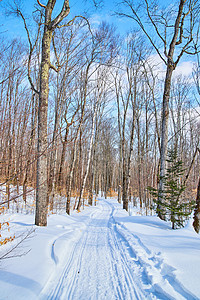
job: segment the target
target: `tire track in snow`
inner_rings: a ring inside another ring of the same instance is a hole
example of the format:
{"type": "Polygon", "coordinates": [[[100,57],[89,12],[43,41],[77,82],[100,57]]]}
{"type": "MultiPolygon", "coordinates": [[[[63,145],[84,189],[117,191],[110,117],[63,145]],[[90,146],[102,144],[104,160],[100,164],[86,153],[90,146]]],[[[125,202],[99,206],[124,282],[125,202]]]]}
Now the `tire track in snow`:
{"type": "Polygon", "coordinates": [[[84,250],[86,246],[86,242],[87,240],[85,231],[82,238],[77,244],[73,252],[70,262],[65,269],[63,273],[62,277],[57,286],[55,291],[51,297],[50,299],[70,299],[76,284],[77,278],[77,274],[79,274],[79,271],[84,250]],[[76,259],[75,255],[77,255],[77,253],[79,254],[76,259]],[[63,294],[65,294],[64,298],[63,298],[63,294]]]}
{"type": "MultiPolygon", "coordinates": [[[[43,290],[43,295],[42,299],[75,299],[74,294],[78,284],[78,280],[81,268],[82,262],[86,260],[85,258],[87,251],[85,251],[86,245],[88,242],[88,237],[91,231],[90,228],[92,222],[94,222],[96,227],[100,228],[106,225],[102,224],[102,220],[99,221],[95,219],[95,215],[101,216],[104,209],[99,213],[98,211],[93,213],[90,217],[90,221],[87,226],[88,230],[85,231],[80,239],[76,244],[68,259],[68,261],[63,270],[58,269],[47,285],[46,289],[43,290]],[[53,283],[56,279],[56,276],[58,282],[55,287],[53,283]],[[61,275],[57,276],[60,270],[61,275]],[[53,288],[49,288],[52,284],[53,288]],[[58,280],[59,276],[61,278],[58,280]]],[[[107,211],[104,217],[103,224],[107,219],[107,211]]],[[[95,262],[96,257],[92,260],[95,262]]],[[[100,267],[103,269],[103,265],[100,267]]],[[[77,299],[81,299],[79,296],[77,299]]],[[[87,298],[83,297],[84,300],[87,298]]],[[[53,256],[55,256],[55,252],[53,256]]],[[[97,299],[96,297],[93,299],[97,299]]],[[[98,284],[97,289],[98,291],[98,284]]],[[[106,263],[106,261],[103,262],[106,263]]]]}
{"type": "MultiPolygon", "coordinates": [[[[143,272],[146,273],[147,278],[151,284],[152,288],[151,289],[152,293],[157,296],[161,294],[164,299],[164,294],[166,297],[165,299],[182,299],[199,300],[195,296],[184,287],[177,279],[174,273],[174,268],[164,263],[158,255],[152,255],[151,251],[146,252],[146,247],[139,238],[139,237],[135,235],[130,233],[123,225],[116,225],[117,231],[128,241],[129,245],[133,245],[134,239],[136,239],[135,243],[137,250],[135,251],[138,261],[143,268],[143,272]],[[145,256],[142,252],[142,250],[147,253],[145,256]],[[139,247],[136,246],[141,246],[141,252],[139,247]]],[[[129,247],[133,248],[132,246],[129,247]]]]}
{"type": "Polygon", "coordinates": [[[99,215],[100,219],[93,219],[90,224],[88,229],[87,236],[87,249],[85,249],[84,258],[80,267],[84,271],[80,271],[80,276],[76,286],[71,293],[71,299],[120,299],[121,295],[119,295],[116,285],[116,279],[113,275],[112,268],[112,264],[110,258],[107,238],[109,229],[108,228],[108,221],[111,211],[110,207],[101,206],[101,212],[99,215]],[[87,297],[84,291],[87,289],[87,297]]]}
{"type": "Polygon", "coordinates": [[[113,210],[112,206],[108,203],[104,201],[103,205],[100,205],[101,211],[92,216],[86,230],[80,239],[75,245],[65,266],[61,273],[61,276],[58,276],[58,269],[49,285],[53,284],[53,281],[57,279],[57,284],[51,289],[43,299],[52,299],[50,300],[61,299],[67,300],[74,299],[82,300],[91,299],[106,299],[110,300],[119,299],[124,299],[128,300],[137,299],[149,299],[141,286],[134,284],[135,279],[128,263],[131,258],[127,255],[127,251],[126,247],[122,247],[121,243],[114,227],[113,210]],[[88,278],[91,279],[92,283],[88,282],[88,278]]]}
{"type": "MultiPolygon", "coordinates": [[[[160,254],[152,254],[150,250],[145,246],[141,240],[137,235],[132,233],[122,224],[117,223],[114,218],[114,213],[115,209],[114,205],[110,203],[113,209],[112,218],[112,223],[114,227],[116,232],[121,238],[130,250],[129,251],[134,258],[133,261],[133,265],[136,264],[139,268],[139,273],[142,275],[141,278],[144,285],[144,290],[153,296],[149,299],[161,299],[165,300],[174,299],[183,299],[198,300],[194,295],[181,285],[181,284],[176,278],[175,274],[173,274],[174,268],[164,263],[159,255],[160,254]]],[[[133,267],[133,269],[133,274],[135,271],[133,267]]]]}
{"type": "Polygon", "coordinates": [[[67,275],[70,271],[70,269],[74,266],[75,258],[74,260],[75,253],[80,251],[80,249],[83,249],[84,245],[83,246],[84,240],[83,235],[77,243],[76,243],[71,252],[66,264],[63,269],[62,267],[61,267],[57,269],[53,275],[49,280],[46,286],[42,292],[41,295],[41,299],[48,299],[50,300],[61,299],[62,294],[68,281],[67,280],[67,275]],[[56,281],[56,286],[55,284],[56,281]]]}
{"type": "MultiPolygon", "coordinates": [[[[133,270],[136,266],[133,267],[133,260],[135,257],[134,253],[130,252],[128,243],[124,240],[123,242],[122,240],[117,233],[115,226],[115,222],[113,218],[113,214],[114,210],[112,206],[112,211],[109,222],[109,227],[111,228],[110,235],[110,244],[112,251],[113,258],[115,261],[117,252],[119,256],[118,261],[121,261],[121,263],[116,265],[116,271],[120,277],[120,273],[122,273],[124,277],[125,283],[123,287],[123,298],[120,299],[153,299],[152,294],[151,296],[146,293],[144,287],[137,279],[136,274],[133,270]],[[118,250],[116,253],[116,249],[118,249],[118,250]]],[[[108,205],[110,205],[109,202],[108,205]]]]}
{"type": "MultiPolygon", "coordinates": [[[[132,233],[122,224],[116,223],[114,217],[115,211],[115,207],[111,202],[102,200],[97,209],[94,213],[90,215],[90,220],[84,223],[87,225],[85,230],[68,255],[66,255],[66,265],[63,267],[58,264],[54,275],[49,282],[45,290],[47,295],[41,299],[62,300],[97,300],[108,300],[123,299],[127,300],[144,299],[194,299],[191,294],[178,284],[170,271],[159,256],[152,253],[142,242],[138,236],[132,233]]],[[[54,251],[52,257],[55,261],[56,254],[54,251]]]]}
{"type": "MultiPolygon", "coordinates": [[[[44,299],[50,299],[54,300],[55,299],[59,299],[57,297],[59,293],[61,294],[63,289],[62,285],[64,285],[65,278],[67,273],[73,265],[75,253],[80,251],[79,250],[79,249],[84,242],[84,233],[83,233],[76,243],[75,243],[70,252],[71,253],[66,255],[66,261],[67,259],[66,265],[62,266],[58,266],[56,270],[54,272],[50,277],[48,281],[42,291],[41,291],[39,299],[43,300],[44,299]],[[55,285],[54,281],[58,283],[55,285]]],[[[54,262],[56,266],[59,261],[55,253],[55,251],[54,247],[56,242],[61,238],[62,238],[66,235],[67,236],[69,232],[69,229],[67,232],[60,235],[52,242],[51,249],[51,257],[54,262]]],[[[90,218],[91,218],[98,212],[94,211],[90,216],[90,218]]]]}

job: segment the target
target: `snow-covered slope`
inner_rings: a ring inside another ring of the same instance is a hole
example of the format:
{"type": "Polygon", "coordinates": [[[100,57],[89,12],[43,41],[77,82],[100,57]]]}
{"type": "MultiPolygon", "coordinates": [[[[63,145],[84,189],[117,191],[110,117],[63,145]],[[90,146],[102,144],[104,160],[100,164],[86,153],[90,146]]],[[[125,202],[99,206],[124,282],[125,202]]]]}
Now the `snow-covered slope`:
{"type": "MultiPolygon", "coordinates": [[[[34,216],[21,214],[10,215],[11,234],[13,230],[17,234],[35,229],[34,233],[19,246],[12,255],[18,255],[28,252],[28,254],[0,261],[0,299],[66,299],[109,299],[132,299],[200,299],[200,287],[199,283],[200,273],[200,236],[195,233],[190,224],[186,228],[173,231],[168,223],[160,220],[156,217],[128,216],[128,214],[116,200],[100,198],[96,207],[88,207],[81,213],[73,212],[72,216],[62,215],[49,215],[47,228],[34,227],[34,216]]],[[[0,248],[0,254],[4,251],[7,245],[0,248]]]]}

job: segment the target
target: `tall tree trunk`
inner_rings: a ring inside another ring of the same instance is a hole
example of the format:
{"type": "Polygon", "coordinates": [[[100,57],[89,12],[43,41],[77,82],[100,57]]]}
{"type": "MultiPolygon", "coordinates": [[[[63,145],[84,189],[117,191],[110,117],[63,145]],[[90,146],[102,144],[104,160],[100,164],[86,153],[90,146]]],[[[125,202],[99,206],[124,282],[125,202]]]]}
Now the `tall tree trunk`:
{"type": "Polygon", "coordinates": [[[141,180],[141,149],[140,144],[141,146],[140,131],[140,123],[139,116],[137,116],[137,120],[138,134],[138,189],[139,195],[140,209],[142,209],[142,204],[143,200],[142,197],[141,180]]]}
{"type": "MultiPolygon", "coordinates": [[[[42,43],[42,55],[40,77],[40,89],[39,98],[38,121],[38,143],[37,147],[38,151],[37,168],[37,173],[36,196],[36,207],[35,224],[39,226],[47,226],[47,197],[48,193],[47,184],[47,120],[48,106],[49,84],[49,77],[50,55],[50,46],[52,35],[52,31],[48,29],[48,24],[45,24],[44,29],[44,33],[42,43]]],[[[47,16],[45,19],[47,20],[47,16]]]]}
{"type": "Polygon", "coordinates": [[[66,212],[69,216],[70,214],[70,210],[71,194],[72,182],[74,171],[75,164],[77,153],[77,146],[78,136],[82,123],[83,122],[81,122],[77,131],[74,143],[74,147],[72,160],[70,168],[70,171],[68,175],[66,184],[67,186],[67,193],[66,212]]]}
{"type": "Polygon", "coordinates": [[[62,150],[60,162],[58,177],[58,181],[57,183],[58,187],[58,191],[61,192],[61,188],[62,178],[63,168],[65,159],[67,143],[69,131],[71,125],[73,124],[74,120],[75,117],[78,111],[78,107],[77,109],[74,113],[71,119],[71,122],[69,122],[66,120],[67,125],[66,125],[64,141],[62,141],[62,150]]]}
{"type": "Polygon", "coordinates": [[[165,220],[165,216],[163,211],[162,208],[163,197],[164,185],[164,179],[166,168],[167,149],[168,145],[168,131],[169,111],[169,101],[171,85],[172,74],[174,69],[172,64],[168,61],[167,71],[165,81],[162,111],[162,122],[161,141],[161,145],[160,164],[159,185],[159,193],[158,198],[157,213],[160,219],[165,220]]]}
{"type": "Polygon", "coordinates": [[[157,209],[158,215],[161,219],[165,219],[164,210],[162,213],[162,202],[164,202],[164,198],[163,194],[164,188],[164,179],[166,167],[166,161],[168,141],[168,130],[169,108],[169,100],[171,84],[172,74],[184,53],[191,54],[197,54],[197,41],[194,41],[194,36],[198,36],[199,26],[195,26],[196,21],[199,16],[198,5],[199,5],[198,1],[179,0],[177,4],[177,13],[172,16],[172,20],[168,20],[168,14],[171,12],[166,9],[162,10],[159,6],[152,5],[151,1],[145,0],[141,16],[140,15],[140,10],[135,9],[135,1],[121,1],[131,11],[127,13],[122,10],[118,14],[134,19],[142,30],[161,59],[165,62],[166,66],[165,82],[163,94],[162,120],[161,143],[160,165],[158,201],[158,205],[157,209]],[[161,13],[166,22],[165,24],[156,18],[159,13],[161,13]],[[160,49],[160,42],[161,40],[164,50],[164,56],[160,49]],[[146,20],[151,26],[147,29],[145,25],[146,20]],[[158,38],[155,39],[155,32],[158,38]],[[144,15],[146,19],[142,19],[144,15]],[[165,32],[164,36],[161,32],[165,32]],[[157,44],[157,39],[160,40],[157,44]]]}
{"type": "Polygon", "coordinates": [[[121,140],[120,143],[119,148],[120,146],[119,153],[120,151],[119,155],[119,159],[118,172],[118,202],[121,203],[121,195],[122,197],[121,193],[122,185],[121,187],[122,183],[122,171],[121,173],[122,167],[122,153],[121,140]]]}
{"type": "Polygon", "coordinates": [[[70,214],[70,206],[71,190],[73,175],[76,158],[77,148],[77,142],[79,133],[82,127],[82,125],[84,117],[86,104],[87,96],[87,89],[88,79],[90,67],[92,63],[92,59],[88,64],[86,68],[86,70],[84,82],[84,86],[83,93],[82,98],[83,96],[81,107],[82,107],[81,111],[81,115],[78,129],[77,130],[77,131],[74,144],[74,150],[72,162],[70,169],[70,172],[67,181],[67,194],[66,213],[69,214],[70,214]]]}
{"type": "Polygon", "coordinates": [[[98,184],[99,180],[98,181],[99,174],[98,163],[98,159],[97,146],[99,131],[97,121],[96,124],[96,128],[95,139],[93,147],[93,188],[95,192],[95,196],[97,196],[99,192],[99,188],[98,184]]]}
{"type": "MultiPolygon", "coordinates": [[[[89,183],[89,191],[88,204],[92,206],[93,202],[93,193],[94,179],[94,175],[93,164],[91,164],[90,172],[89,177],[90,178],[89,183]]],[[[93,154],[94,156],[94,151],[93,154]]]]}
{"type": "MultiPolygon", "coordinates": [[[[36,197],[36,207],[35,224],[39,226],[47,226],[47,207],[48,187],[47,162],[47,124],[48,106],[49,84],[49,70],[51,66],[55,70],[57,69],[51,65],[50,60],[50,47],[52,38],[52,34],[62,20],[68,15],[70,11],[69,4],[69,0],[63,1],[63,6],[59,14],[52,20],[52,13],[56,3],[56,0],[48,0],[47,5],[42,5],[38,0],[38,4],[45,9],[45,16],[44,29],[42,41],[42,55],[41,59],[40,82],[39,100],[38,119],[38,142],[37,149],[38,147],[37,170],[36,197]]],[[[30,38],[28,34],[29,42],[30,38]]],[[[31,49],[32,51],[32,44],[31,49]]]]}
{"type": "Polygon", "coordinates": [[[89,150],[88,157],[87,165],[85,174],[83,180],[82,186],[81,187],[79,199],[77,207],[77,210],[81,210],[80,209],[82,202],[82,198],[86,183],[86,181],[88,176],[90,164],[92,156],[92,152],[93,142],[95,127],[96,118],[98,105],[99,98],[98,96],[97,102],[96,102],[93,116],[92,125],[92,130],[91,134],[89,150]]]}
{"type": "Polygon", "coordinates": [[[128,200],[127,195],[128,197],[127,184],[127,162],[125,148],[125,141],[123,137],[122,144],[122,150],[123,156],[122,169],[123,167],[122,176],[122,195],[123,205],[123,209],[126,209],[124,210],[128,211],[128,200]]]}
{"type": "Polygon", "coordinates": [[[32,118],[31,127],[32,125],[31,132],[28,144],[26,157],[27,157],[26,167],[25,169],[23,181],[23,199],[26,206],[26,194],[27,186],[26,186],[28,178],[28,174],[30,171],[31,154],[31,150],[33,147],[34,136],[35,128],[34,109],[34,101],[35,95],[33,92],[31,100],[32,106],[32,113],[31,111],[32,118]]]}
{"type": "Polygon", "coordinates": [[[68,136],[69,130],[69,125],[67,122],[66,131],[65,129],[65,134],[64,141],[62,141],[62,151],[61,156],[59,169],[58,176],[58,181],[57,183],[58,187],[58,191],[61,192],[62,175],[63,169],[65,158],[67,143],[68,136]]]}
{"type": "Polygon", "coordinates": [[[173,57],[176,46],[180,28],[181,24],[181,20],[184,6],[186,2],[185,0],[180,0],[179,8],[178,12],[174,26],[174,34],[171,41],[169,48],[167,63],[167,67],[165,79],[163,98],[162,115],[162,120],[161,143],[160,165],[159,184],[158,202],[157,211],[158,215],[161,219],[165,220],[164,212],[162,212],[162,201],[164,201],[163,197],[164,185],[164,178],[166,170],[167,146],[168,148],[168,131],[169,109],[169,101],[171,86],[172,74],[176,67],[178,60],[174,63],[173,57]]]}
{"type": "Polygon", "coordinates": [[[129,145],[129,149],[127,165],[127,187],[126,185],[127,192],[129,191],[130,179],[130,174],[131,162],[131,158],[133,150],[133,142],[135,127],[136,108],[137,90],[137,72],[138,74],[137,70],[136,72],[133,79],[134,81],[134,95],[131,94],[132,110],[132,117],[131,132],[129,145]]]}
{"type": "Polygon", "coordinates": [[[196,232],[199,233],[200,229],[200,176],[199,178],[198,186],[197,188],[197,192],[196,205],[194,213],[194,219],[193,226],[196,232]]]}
{"type": "MultiPolygon", "coordinates": [[[[55,115],[54,126],[53,135],[51,143],[52,145],[49,156],[49,165],[48,169],[49,173],[48,178],[48,187],[47,204],[51,203],[50,204],[50,211],[54,210],[53,209],[54,194],[55,192],[56,171],[57,151],[57,141],[58,131],[59,113],[58,105],[59,101],[59,97],[57,92],[57,98],[56,100],[58,103],[56,103],[55,111],[55,115]]],[[[57,80],[58,82],[58,77],[57,80]]]]}

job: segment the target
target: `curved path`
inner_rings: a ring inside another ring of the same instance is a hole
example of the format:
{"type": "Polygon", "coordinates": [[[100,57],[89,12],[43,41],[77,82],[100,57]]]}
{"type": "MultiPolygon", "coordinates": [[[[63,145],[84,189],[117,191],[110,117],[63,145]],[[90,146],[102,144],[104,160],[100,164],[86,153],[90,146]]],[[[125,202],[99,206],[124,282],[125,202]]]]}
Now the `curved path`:
{"type": "Polygon", "coordinates": [[[66,259],[66,264],[50,278],[42,294],[41,299],[77,300],[116,299],[134,300],[135,299],[187,299],[187,292],[181,288],[177,288],[177,284],[170,284],[170,280],[166,280],[160,273],[159,266],[162,263],[157,256],[152,256],[151,252],[142,243],[139,238],[131,233],[122,225],[116,223],[114,217],[116,207],[112,201],[101,200],[97,210],[90,216],[90,220],[87,224],[87,226],[79,240],[75,244],[73,249],[66,259]]]}

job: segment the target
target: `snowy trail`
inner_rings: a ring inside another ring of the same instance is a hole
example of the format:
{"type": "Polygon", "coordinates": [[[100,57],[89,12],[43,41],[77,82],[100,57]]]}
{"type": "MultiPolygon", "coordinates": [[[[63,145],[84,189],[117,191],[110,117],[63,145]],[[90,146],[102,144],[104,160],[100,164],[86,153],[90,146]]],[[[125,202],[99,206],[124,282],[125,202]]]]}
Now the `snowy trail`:
{"type": "MultiPolygon", "coordinates": [[[[152,254],[150,250],[144,245],[140,239],[121,224],[115,223],[115,216],[117,209],[112,201],[101,200],[97,210],[89,216],[90,221],[86,223],[86,228],[80,238],[75,244],[71,252],[66,255],[66,264],[57,267],[41,293],[41,299],[71,299],[75,300],[112,299],[124,299],[128,300],[141,299],[196,299],[176,281],[176,278],[170,277],[170,266],[164,265],[159,255],[152,254]]],[[[53,253],[52,258],[56,262],[55,258],[53,253]]]]}

